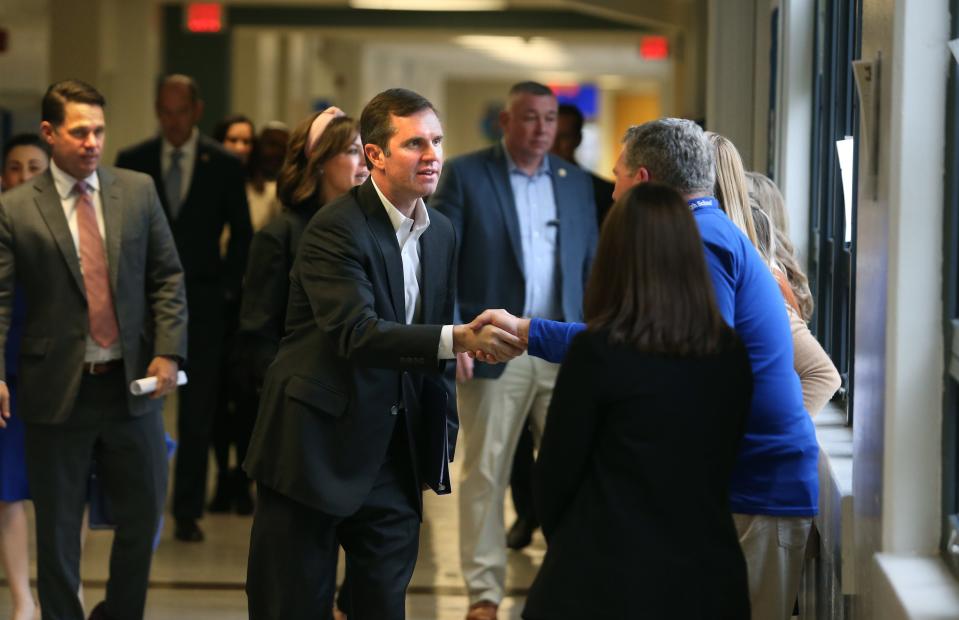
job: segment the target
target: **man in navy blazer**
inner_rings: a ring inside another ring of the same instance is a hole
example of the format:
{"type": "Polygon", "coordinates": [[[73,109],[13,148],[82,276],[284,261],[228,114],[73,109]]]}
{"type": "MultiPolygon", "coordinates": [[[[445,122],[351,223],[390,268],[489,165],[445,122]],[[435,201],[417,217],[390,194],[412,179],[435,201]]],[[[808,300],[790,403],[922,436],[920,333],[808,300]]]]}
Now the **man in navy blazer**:
{"type": "MultiPolygon", "coordinates": [[[[451,219],[460,242],[457,285],[457,312],[467,321],[487,308],[503,308],[523,316],[581,317],[583,294],[597,240],[596,212],[591,181],[581,169],[549,154],[556,132],[559,103],[550,89],[538,82],[520,82],[511,88],[507,107],[499,118],[505,136],[500,144],[451,160],[446,166],[430,205],[451,219]]],[[[462,480],[459,491],[461,562],[470,598],[469,620],[492,620],[504,593],[506,559],[503,502],[516,443],[528,415],[537,441],[542,431],[558,366],[523,354],[506,365],[488,366],[460,354],[457,359],[458,405],[465,445],[462,480]]]]}

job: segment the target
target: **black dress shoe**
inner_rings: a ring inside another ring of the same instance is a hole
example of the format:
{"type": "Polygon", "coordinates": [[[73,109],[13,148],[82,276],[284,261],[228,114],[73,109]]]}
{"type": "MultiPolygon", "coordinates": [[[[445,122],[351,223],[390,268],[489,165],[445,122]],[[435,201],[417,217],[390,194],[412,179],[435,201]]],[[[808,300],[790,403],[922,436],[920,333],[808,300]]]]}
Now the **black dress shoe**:
{"type": "Polygon", "coordinates": [[[199,527],[195,519],[177,519],[175,529],[175,539],[186,542],[201,542],[205,539],[202,531],[199,527]]]}
{"type": "Polygon", "coordinates": [[[536,524],[526,518],[517,518],[507,534],[506,544],[508,548],[515,550],[523,549],[531,543],[533,534],[536,528],[536,524]]]}
{"type": "Polygon", "coordinates": [[[218,473],[216,488],[214,496],[208,507],[208,511],[212,513],[229,513],[233,506],[234,494],[234,481],[233,477],[229,471],[218,473]]]}
{"type": "Polygon", "coordinates": [[[87,620],[113,620],[112,616],[107,614],[105,605],[105,601],[102,601],[96,605],[91,612],[87,620]]]}

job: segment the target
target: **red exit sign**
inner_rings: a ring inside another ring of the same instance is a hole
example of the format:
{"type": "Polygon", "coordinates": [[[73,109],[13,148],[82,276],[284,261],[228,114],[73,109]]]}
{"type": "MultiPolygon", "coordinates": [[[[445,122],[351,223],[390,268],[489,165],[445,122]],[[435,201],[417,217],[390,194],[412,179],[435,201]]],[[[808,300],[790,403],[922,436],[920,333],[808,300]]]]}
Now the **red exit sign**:
{"type": "Polygon", "coordinates": [[[660,60],[667,59],[669,55],[669,45],[668,38],[664,36],[654,35],[641,37],[640,44],[640,56],[646,60],[660,60]]]}
{"type": "Polygon", "coordinates": [[[190,3],[186,5],[186,27],[189,32],[198,33],[218,33],[222,31],[224,26],[223,13],[223,5],[218,3],[190,3]]]}

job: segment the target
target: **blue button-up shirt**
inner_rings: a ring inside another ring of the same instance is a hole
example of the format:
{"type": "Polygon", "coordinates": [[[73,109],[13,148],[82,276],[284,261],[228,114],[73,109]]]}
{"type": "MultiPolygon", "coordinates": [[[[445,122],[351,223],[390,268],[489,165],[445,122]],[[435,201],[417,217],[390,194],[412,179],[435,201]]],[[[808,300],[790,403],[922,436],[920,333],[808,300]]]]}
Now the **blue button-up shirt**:
{"type": "Polygon", "coordinates": [[[548,157],[544,157],[540,166],[531,176],[518,168],[504,147],[519,225],[526,285],[523,315],[557,319],[563,317],[560,293],[560,274],[558,266],[559,223],[548,157]]]}

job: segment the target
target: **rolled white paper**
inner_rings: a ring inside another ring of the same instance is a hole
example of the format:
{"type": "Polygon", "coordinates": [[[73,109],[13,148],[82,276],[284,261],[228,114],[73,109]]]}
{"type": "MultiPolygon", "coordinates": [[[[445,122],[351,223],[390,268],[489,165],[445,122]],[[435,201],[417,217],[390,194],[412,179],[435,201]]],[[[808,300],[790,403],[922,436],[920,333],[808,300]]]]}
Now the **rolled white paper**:
{"type": "MultiPolygon", "coordinates": [[[[155,376],[153,376],[132,381],[129,387],[131,393],[138,396],[153,393],[156,389],[157,380],[155,376]]],[[[180,386],[187,383],[187,378],[186,374],[183,370],[179,370],[177,374],[177,385],[180,386]]]]}

